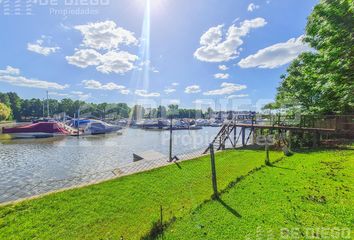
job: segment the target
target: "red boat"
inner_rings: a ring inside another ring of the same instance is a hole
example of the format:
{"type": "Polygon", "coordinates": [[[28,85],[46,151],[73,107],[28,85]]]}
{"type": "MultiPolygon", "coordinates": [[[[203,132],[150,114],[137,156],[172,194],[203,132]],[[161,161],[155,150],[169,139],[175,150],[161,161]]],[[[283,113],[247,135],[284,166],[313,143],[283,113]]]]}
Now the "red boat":
{"type": "Polygon", "coordinates": [[[46,138],[58,136],[63,136],[70,135],[72,132],[62,124],[57,122],[38,122],[40,123],[36,123],[23,126],[20,126],[12,128],[3,128],[2,132],[4,133],[2,134],[8,134],[15,138],[46,138]]]}

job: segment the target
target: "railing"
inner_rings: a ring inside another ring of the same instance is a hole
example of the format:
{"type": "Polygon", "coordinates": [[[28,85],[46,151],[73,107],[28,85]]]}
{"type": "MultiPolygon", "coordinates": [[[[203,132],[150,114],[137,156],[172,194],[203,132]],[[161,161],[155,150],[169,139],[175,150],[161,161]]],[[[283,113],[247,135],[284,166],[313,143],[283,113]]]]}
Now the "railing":
{"type": "Polygon", "coordinates": [[[279,126],[279,125],[286,126],[291,126],[303,128],[316,128],[333,129],[339,132],[354,132],[354,115],[281,115],[258,115],[257,118],[260,119],[267,119],[263,123],[264,125],[279,126]]]}

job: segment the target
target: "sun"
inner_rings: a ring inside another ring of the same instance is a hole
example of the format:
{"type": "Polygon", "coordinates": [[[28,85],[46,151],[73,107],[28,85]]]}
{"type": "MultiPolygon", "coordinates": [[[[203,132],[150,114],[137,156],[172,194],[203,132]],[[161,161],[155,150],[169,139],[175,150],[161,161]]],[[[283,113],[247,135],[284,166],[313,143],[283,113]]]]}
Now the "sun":
{"type": "Polygon", "coordinates": [[[150,8],[148,9],[152,12],[150,13],[158,13],[164,10],[166,5],[166,2],[169,0],[136,0],[138,5],[139,5],[145,8],[150,8]]]}

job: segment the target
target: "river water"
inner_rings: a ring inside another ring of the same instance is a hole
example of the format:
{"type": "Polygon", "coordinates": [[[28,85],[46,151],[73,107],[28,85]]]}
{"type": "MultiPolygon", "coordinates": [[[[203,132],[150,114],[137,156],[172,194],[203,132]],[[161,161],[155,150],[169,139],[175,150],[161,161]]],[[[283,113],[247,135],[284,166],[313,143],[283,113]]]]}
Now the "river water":
{"type": "MultiPolygon", "coordinates": [[[[138,129],[127,128],[122,131],[123,135],[113,134],[104,136],[70,137],[55,139],[9,140],[0,140],[0,203],[14,200],[88,182],[99,179],[104,179],[112,177],[112,170],[126,165],[132,163],[133,159],[133,153],[140,153],[153,150],[165,155],[168,160],[169,146],[169,131],[149,131],[138,129]]],[[[183,154],[195,152],[206,148],[221,128],[206,127],[201,130],[182,130],[173,132],[173,154],[178,156],[183,154]]]]}

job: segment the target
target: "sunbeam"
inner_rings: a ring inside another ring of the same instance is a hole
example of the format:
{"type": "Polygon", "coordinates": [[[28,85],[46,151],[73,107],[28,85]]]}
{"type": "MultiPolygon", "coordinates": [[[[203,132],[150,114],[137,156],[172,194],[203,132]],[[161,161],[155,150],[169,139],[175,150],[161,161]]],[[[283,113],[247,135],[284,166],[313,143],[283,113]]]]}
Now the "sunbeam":
{"type": "MultiPolygon", "coordinates": [[[[132,75],[131,81],[135,91],[138,90],[149,91],[150,83],[150,71],[151,69],[150,52],[150,8],[151,0],[146,0],[144,18],[142,26],[142,31],[140,39],[139,62],[137,67],[132,75]]],[[[137,97],[135,94],[135,102],[137,101],[137,97]]]]}

